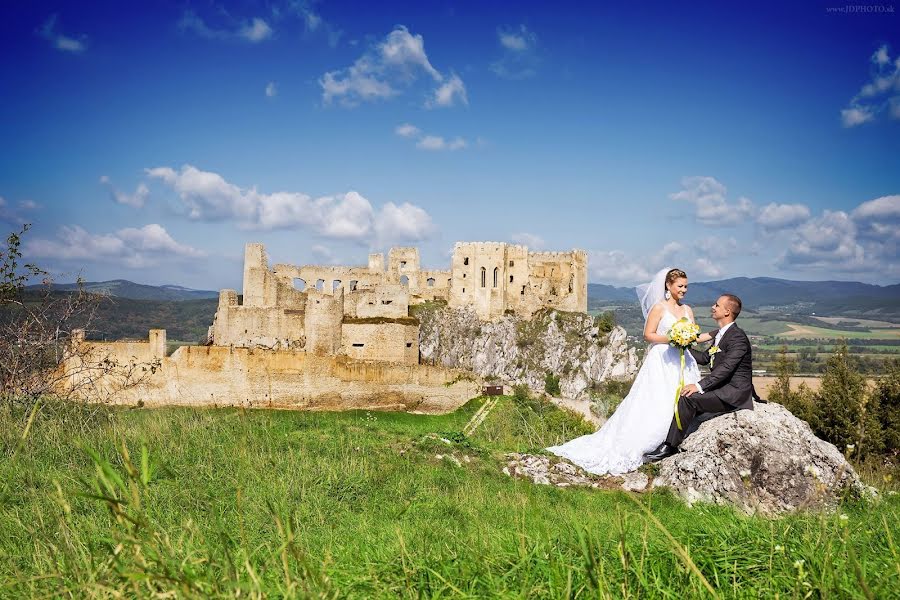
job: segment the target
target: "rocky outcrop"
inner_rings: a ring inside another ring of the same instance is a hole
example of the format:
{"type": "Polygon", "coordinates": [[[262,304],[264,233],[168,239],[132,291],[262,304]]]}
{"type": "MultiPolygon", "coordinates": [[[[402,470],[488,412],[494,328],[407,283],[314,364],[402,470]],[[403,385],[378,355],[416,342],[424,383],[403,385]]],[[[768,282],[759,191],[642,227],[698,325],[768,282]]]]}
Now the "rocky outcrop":
{"type": "Polygon", "coordinates": [[[482,322],[472,310],[449,308],[437,305],[415,307],[415,315],[420,319],[419,348],[422,362],[469,370],[487,379],[510,384],[524,383],[536,391],[543,392],[548,371],[558,377],[562,397],[579,400],[587,399],[592,386],[608,379],[633,377],[638,367],[635,349],[627,347],[625,329],[616,326],[609,332],[602,332],[595,318],[585,313],[571,313],[553,310],[541,310],[529,320],[510,314],[495,322],[482,322]]]}
{"type": "Polygon", "coordinates": [[[753,411],[745,410],[718,417],[704,423],[682,443],[681,452],[658,463],[621,476],[594,476],[557,457],[517,454],[508,454],[503,471],[511,476],[529,479],[535,483],[561,486],[580,486],[610,489],[618,487],[630,491],[643,491],[648,488],[670,488],[688,503],[703,502],[732,505],[745,513],[776,516],[804,509],[834,506],[845,496],[870,498],[876,495],[875,490],[864,485],[853,468],[835,446],[816,437],[806,422],[795,417],[780,404],[756,404],[753,411]],[[646,474],[656,472],[651,482],[646,474]]]}
{"type": "Polygon", "coordinates": [[[780,404],[755,404],[754,411],[744,410],[721,416],[704,423],[682,443],[681,452],[660,462],[658,475],[653,482],[654,487],[670,487],[690,504],[697,501],[734,505],[747,513],[775,515],[806,508],[833,505],[846,493],[857,496],[870,493],[843,455],[835,446],[816,437],[807,423],[797,418],[780,404]]]}

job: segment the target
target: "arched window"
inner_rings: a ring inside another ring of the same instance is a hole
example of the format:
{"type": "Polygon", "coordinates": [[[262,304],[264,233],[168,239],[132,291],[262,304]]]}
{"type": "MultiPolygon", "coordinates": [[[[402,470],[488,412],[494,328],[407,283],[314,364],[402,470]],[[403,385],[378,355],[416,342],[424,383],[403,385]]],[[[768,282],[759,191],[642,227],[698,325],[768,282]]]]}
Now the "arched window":
{"type": "Polygon", "coordinates": [[[305,291],[307,286],[306,281],[300,278],[293,278],[293,284],[294,288],[299,291],[305,291]]]}
{"type": "Polygon", "coordinates": [[[357,289],[358,281],[356,280],[350,280],[349,285],[349,287],[350,291],[354,291],[357,289]]]}
{"type": "Polygon", "coordinates": [[[401,285],[406,286],[408,287],[409,283],[409,277],[405,275],[403,275],[400,279],[400,281],[401,285]]]}
{"type": "Polygon", "coordinates": [[[485,267],[481,267],[481,287],[484,288],[486,287],[486,269],[485,267]]]}
{"type": "Polygon", "coordinates": [[[495,267],[493,271],[493,287],[498,287],[499,268],[495,267]]]}
{"type": "Polygon", "coordinates": [[[343,281],[339,280],[333,280],[332,283],[332,292],[336,291],[337,289],[341,287],[343,281]]]}
{"type": "Polygon", "coordinates": [[[323,279],[318,279],[316,283],[316,287],[317,291],[321,291],[320,292],[324,290],[324,285],[325,283],[323,279]]]}
{"type": "Polygon", "coordinates": [[[430,287],[434,287],[435,283],[435,279],[433,278],[429,278],[425,281],[427,281],[427,286],[430,287]]]}

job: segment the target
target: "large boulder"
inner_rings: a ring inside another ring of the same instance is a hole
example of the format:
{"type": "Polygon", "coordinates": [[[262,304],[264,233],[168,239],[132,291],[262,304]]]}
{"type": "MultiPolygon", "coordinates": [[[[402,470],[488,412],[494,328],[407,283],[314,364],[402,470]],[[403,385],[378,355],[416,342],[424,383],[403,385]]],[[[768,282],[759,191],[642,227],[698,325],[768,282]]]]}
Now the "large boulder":
{"type": "Polygon", "coordinates": [[[509,384],[526,384],[537,392],[544,392],[545,377],[548,372],[559,376],[561,398],[583,403],[586,412],[592,386],[610,379],[626,379],[634,376],[639,366],[635,349],[628,346],[626,331],[616,326],[609,332],[601,331],[594,317],[588,314],[543,309],[528,319],[511,313],[493,322],[482,322],[471,309],[456,309],[435,305],[418,305],[412,311],[420,321],[419,348],[422,362],[469,370],[482,377],[509,384]]]}
{"type": "Polygon", "coordinates": [[[855,471],[835,446],[816,437],[807,423],[797,418],[781,405],[773,403],[757,404],[752,411],[742,410],[715,418],[704,423],[681,444],[681,452],[660,462],[658,475],[653,482],[653,487],[670,487],[690,504],[697,501],[734,505],[746,513],[777,515],[805,508],[833,505],[846,494],[857,496],[873,493],[863,485],[855,471]]]}

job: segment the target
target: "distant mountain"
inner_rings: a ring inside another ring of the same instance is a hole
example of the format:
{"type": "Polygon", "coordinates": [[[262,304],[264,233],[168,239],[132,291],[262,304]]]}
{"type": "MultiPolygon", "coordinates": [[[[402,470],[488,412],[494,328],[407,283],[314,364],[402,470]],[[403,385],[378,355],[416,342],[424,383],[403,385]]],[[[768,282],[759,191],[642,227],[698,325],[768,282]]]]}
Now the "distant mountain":
{"type": "MultiPolygon", "coordinates": [[[[178,301],[214,298],[218,297],[218,292],[206,290],[197,290],[175,285],[154,286],[136,283],[126,280],[114,280],[102,282],[83,282],[84,289],[89,292],[103,294],[115,297],[136,300],[153,300],[178,301]]],[[[52,289],[56,291],[70,291],[77,288],[77,283],[69,284],[53,284],[52,289]]],[[[27,290],[38,290],[44,286],[38,285],[28,286],[27,290]]]]}
{"type": "MultiPolygon", "coordinates": [[[[753,278],[740,277],[723,280],[704,282],[690,282],[687,300],[694,305],[711,303],[724,293],[733,293],[740,297],[746,307],[753,309],[770,306],[790,306],[802,303],[808,305],[811,311],[892,313],[900,313],[900,285],[880,286],[857,282],[835,281],[797,281],[763,277],[753,278]]],[[[623,302],[638,303],[634,288],[615,287],[601,284],[588,284],[588,305],[614,304],[623,302]]]]}

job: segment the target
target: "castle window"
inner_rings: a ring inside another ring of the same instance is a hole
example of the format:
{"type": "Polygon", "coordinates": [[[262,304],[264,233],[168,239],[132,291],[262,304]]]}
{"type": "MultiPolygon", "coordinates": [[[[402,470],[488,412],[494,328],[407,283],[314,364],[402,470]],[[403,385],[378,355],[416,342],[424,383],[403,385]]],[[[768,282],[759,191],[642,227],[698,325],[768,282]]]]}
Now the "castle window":
{"type": "Polygon", "coordinates": [[[305,291],[307,286],[306,281],[300,278],[293,278],[293,284],[294,288],[299,291],[305,291]]]}
{"type": "Polygon", "coordinates": [[[465,288],[462,288],[462,293],[464,294],[465,292],[465,288]]]}
{"type": "Polygon", "coordinates": [[[408,287],[409,283],[409,278],[405,275],[401,277],[400,280],[401,285],[406,286],[408,287]]]}
{"type": "Polygon", "coordinates": [[[427,281],[427,286],[430,287],[434,287],[435,283],[435,279],[433,278],[429,278],[425,281],[427,281]]]}
{"type": "Polygon", "coordinates": [[[469,258],[467,257],[465,257],[463,263],[465,265],[469,265],[469,258]]]}
{"type": "Polygon", "coordinates": [[[499,269],[500,268],[496,267],[493,271],[493,287],[498,287],[498,279],[499,269]]]}
{"type": "Polygon", "coordinates": [[[569,293],[573,292],[573,279],[571,276],[569,280],[568,289],[569,293]]]}
{"type": "Polygon", "coordinates": [[[349,283],[349,287],[350,291],[354,291],[357,289],[358,281],[356,280],[351,280],[349,283]]]}
{"type": "Polygon", "coordinates": [[[522,286],[521,292],[520,295],[525,295],[526,290],[526,286],[522,286]]]}
{"type": "Polygon", "coordinates": [[[324,285],[325,283],[323,279],[318,279],[316,283],[316,287],[317,291],[321,291],[320,292],[324,290],[324,285]]]}
{"type": "Polygon", "coordinates": [[[402,261],[401,260],[400,265],[401,268],[405,268],[407,264],[407,261],[402,261]]]}
{"type": "Polygon", "coordinates": [[[390,305],[392,302],[392,300],[382,300],[382,305],[390,305]]]}
{"type": "Polygon", "coordinates": [[[486,287],[486,268],[482,266],[481,271],[481,287],[484,288],[486,287]]]}
{"type": "Polygon", "coordinates": [[[360,348],[364,347],[364,343],[353,343],[351,347],[360,348]]]}
{"type": "Polygon", "coordinates": [[[511,275],[509,277],[509,283],[513,283],[514,279],[514,277],[515,276],[511,275]]]}
{"type": "Polygon", "coordinates": [[[407,348],[411,348],[412,346],[412,342],[407,342],[406,345],[407,348]]]}
{"type": "Polygon", "coordinates": [[[509,267],[514,267],[514,262],[515,261],[511,260],[509,262],[509,267]]]}
{"type": "Polygon", "coordinates": [[[342,281],[340,280],[336,280],[332,281],[332,289],[333,293],[335,291],[342,286],[342,281]]]}

